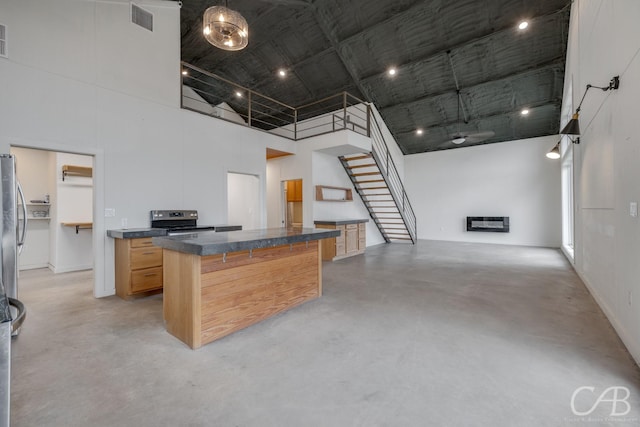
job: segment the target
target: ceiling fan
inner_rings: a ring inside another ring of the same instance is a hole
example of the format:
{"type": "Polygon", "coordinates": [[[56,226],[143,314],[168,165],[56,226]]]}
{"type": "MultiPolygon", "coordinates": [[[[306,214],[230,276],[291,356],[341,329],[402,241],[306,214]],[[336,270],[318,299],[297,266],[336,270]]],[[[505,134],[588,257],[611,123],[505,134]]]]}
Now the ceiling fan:
{"type": "Polygon", "coordinates": [[[444,143],[452,143],[458,145],[466,142],[471,143],[477,143],[488,139],[494,136],[495,132],[491,131],[477,132],[460,132],[460,113],[462,110],[463,121],[466,125],[468,122],[462,102],[461,93],[450,50],[446,52],[449,61],[455,84],[457,97],[457,132],[448,136],[451,138],[444,143]]]}
{"type": "Polygon", "coordinates": [[[466,131],[462,132],[460,129],[460,112],[463,111],[463,121],[466,125],[468,123],[462,104],[460,89],[457,89],[457,131],[454,133],[449,135],[450,139],[446,141],[458,145],[466,142],[471,143],[477,143],[488,139],[494,136],[495,132],[491,131],[473,132],[466,131]]]}

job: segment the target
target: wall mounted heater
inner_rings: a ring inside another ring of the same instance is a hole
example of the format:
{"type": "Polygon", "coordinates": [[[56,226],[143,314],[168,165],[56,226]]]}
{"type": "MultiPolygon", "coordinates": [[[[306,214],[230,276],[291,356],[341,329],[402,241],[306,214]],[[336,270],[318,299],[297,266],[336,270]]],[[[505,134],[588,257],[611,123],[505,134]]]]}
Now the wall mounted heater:
{"type": "Polygon", "coordinates": [[[509,217],[489,217],[471,216],[467,216],[467,231],[488,232],[498,232],[509,233],[509,217]]]}

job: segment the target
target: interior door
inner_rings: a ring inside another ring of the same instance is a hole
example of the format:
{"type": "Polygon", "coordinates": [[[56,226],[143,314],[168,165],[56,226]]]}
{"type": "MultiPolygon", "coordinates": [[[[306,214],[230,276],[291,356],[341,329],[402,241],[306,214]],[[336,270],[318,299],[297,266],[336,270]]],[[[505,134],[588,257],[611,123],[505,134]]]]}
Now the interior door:
{"type": "Polygon", "coordinates": [[[229,172],[227,177],[228,216],[228,223],[235,225],[242,225],[243,230],[260,229],[260,182],[259,177],[255,175],[229,172]]]}

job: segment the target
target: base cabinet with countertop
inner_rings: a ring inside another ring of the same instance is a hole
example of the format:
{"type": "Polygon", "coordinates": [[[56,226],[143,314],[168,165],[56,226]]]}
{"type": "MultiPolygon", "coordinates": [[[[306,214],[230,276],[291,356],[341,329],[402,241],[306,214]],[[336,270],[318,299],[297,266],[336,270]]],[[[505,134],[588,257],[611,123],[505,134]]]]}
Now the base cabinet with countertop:
{"type": "Polygon", "coordinates": [[[318,240],[337,236],[337,232],[329,230],[276,228],[233,232],[226,235],[222,233],[199,233],[182,237],[178,236],[154,237],[154,244],[164,248],[164,283],[163,314],[167,331],[194,349],[318,297],[322,296],[322,276],[321,247],[318,240]]]}
{"type": "Polygon", "coordinates": [[[322,240],[322,256],[323,260],[328,261],[336,260],[365,253],[366,245],[366,224],[369,219],[350,219],[348,220],[318,220],[314,222],[316,228],[339,230],[341,233],[339,237],[331,238],[322,240]]]}
{"type": "Polygon", "coordinates": [[[163,255],[162,248],[153,246],[152,237],[143,237],[145,238],[115,239],[115,276],[116,294],[125,299],[141,295],[148,295],[162,290],[163,284],[163,255]]]}

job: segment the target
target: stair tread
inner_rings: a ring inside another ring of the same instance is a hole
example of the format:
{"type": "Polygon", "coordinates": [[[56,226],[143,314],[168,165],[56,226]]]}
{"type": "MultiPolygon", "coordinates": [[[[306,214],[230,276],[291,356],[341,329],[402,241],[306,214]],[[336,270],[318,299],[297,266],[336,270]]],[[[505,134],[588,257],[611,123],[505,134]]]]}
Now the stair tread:
{"type": "Polygon", "coordinates": [[[359,176],[363,176],[376,175],[381,175],[381,172],[377,171],[375,172],[365,172],[352,174],[350,175],[355,177],[359,176]]]}
{"type": "Polygon", "coordinates": [[[356,183],[360,184],[365,183],[380,182],[384,182],[384,179],[379,179],[381,180],[370,180],[360,181],[356,180],[356,183]]]}
{"type": "Polygon", "coordinates": [[[372,164],[354,165],[347,165],[347,168],[352,169],[358,168],[371,167],[376,167],[378,166],[374,163],[372,164]]]}
{"type": "Polygon", "coordinates": [[[347,161],[351,161],[365,159],[371,158],[373,156],[370,154],[366,154],[368,155],[361,155],[353,157],[347,157],[343,156],[343,159],[347,161]]]}

